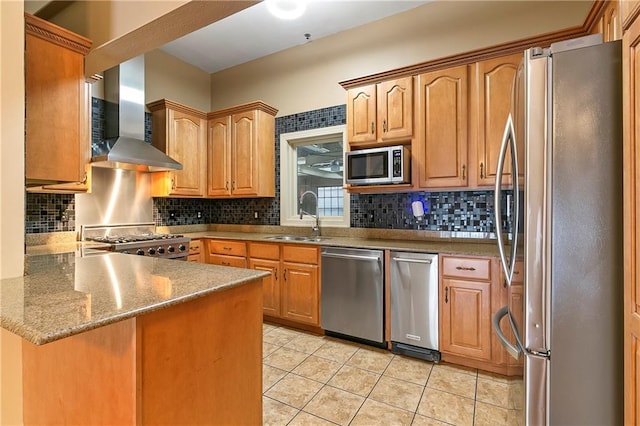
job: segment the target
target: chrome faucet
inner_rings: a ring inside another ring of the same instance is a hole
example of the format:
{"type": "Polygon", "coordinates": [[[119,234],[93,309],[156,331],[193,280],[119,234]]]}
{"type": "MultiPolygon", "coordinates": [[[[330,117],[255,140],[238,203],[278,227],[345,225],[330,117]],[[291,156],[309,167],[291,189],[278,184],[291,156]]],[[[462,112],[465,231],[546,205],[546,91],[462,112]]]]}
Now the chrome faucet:
{"type": "Polygon", "coordinates": [[[318,199],[317,194],[310,190],[302,193],[299,199],[299,207],[300,219],[302,220],[304,214],[315,217],[316,221],[312,229],[314,237],[320,237],[319,218],[318,199]],[[302,207],[304,198],[307,194],[311,194],[315,198],[316,204],[316,214],[314,215],[308,212],[304,211],[302,207]]]}

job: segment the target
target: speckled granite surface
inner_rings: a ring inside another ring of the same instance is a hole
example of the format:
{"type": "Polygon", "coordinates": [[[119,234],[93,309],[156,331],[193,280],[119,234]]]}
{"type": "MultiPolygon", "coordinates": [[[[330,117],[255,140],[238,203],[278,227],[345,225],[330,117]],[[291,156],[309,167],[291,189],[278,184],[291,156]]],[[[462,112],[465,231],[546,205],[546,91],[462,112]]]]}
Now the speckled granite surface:
{"type": "Polygon", "coordinates": [[[44,344],[109,324],[249,282],[269,274],[261,271],[120,254],[96,251],[96,255],[81,257],[74,251],[63,253],[26,256],[25,263],[29,274],[22,277],[0,280],[0,326],[35,344],[44,344]]]}

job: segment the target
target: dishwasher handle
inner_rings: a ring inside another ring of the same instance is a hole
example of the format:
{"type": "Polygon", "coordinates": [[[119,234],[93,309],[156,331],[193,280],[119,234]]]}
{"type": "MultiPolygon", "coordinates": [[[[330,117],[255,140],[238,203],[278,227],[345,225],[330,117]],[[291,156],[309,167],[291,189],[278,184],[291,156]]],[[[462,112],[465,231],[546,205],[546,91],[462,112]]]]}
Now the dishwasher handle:
{"type": "Polygon", "coordinates": [[[378,256],[371,256],[359,255],[343,254],[335,253],[323,252],[321,257],[326,257],[346,259],[361,260],[370,261],[374,261],[374,260],[379,262],[382,259],[378,256]]]}
{"type": "Polygon", "coordinates": [[[393,257],[392,260],[398,262],[414,263],[425,264],[432,264],[432,260],[426,259],[415,259],[411,258],[393,257]]]}

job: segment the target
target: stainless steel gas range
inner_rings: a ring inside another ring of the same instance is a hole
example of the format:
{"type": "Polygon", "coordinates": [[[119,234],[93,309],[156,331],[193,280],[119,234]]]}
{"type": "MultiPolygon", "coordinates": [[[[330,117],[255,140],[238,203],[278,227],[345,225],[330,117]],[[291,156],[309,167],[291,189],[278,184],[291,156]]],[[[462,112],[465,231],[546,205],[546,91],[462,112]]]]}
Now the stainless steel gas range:
{"type": "Polygon", "coordinates": [[[169,234],[155,233],[155,223],[139,223],[135,224],[101,225],[83,225],[81,232],[81,240],[105,243],[104,249],[125,254],[130,254],[180,260],[187,260],[189,249],[190,238],[177,234],[169,234]]]}

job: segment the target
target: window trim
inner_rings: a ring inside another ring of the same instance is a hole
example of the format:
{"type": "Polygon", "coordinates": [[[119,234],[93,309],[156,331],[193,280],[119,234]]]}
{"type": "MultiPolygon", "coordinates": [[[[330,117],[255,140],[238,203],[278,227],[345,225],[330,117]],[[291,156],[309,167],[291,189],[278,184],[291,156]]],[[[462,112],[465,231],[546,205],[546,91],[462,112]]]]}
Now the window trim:
{"type": "MultiPolygon", "coordinates": [[[[296,144],[321,143],[332,137],[341,137],[343,142],[343,153],[346,145],[346,125],[334,126],[281,134],[280,139],[280,226],[312,227],[316,220],[306,214],[301,221],[298,214],[298,201],[291,188],[291,182],[297,182],[297,168],[291,166],[296,164],[296,144]]],[[[350,227],[350,195],[343,185],[344,203],[342,216],[320,216],[320,227],[350,227]]]]}

